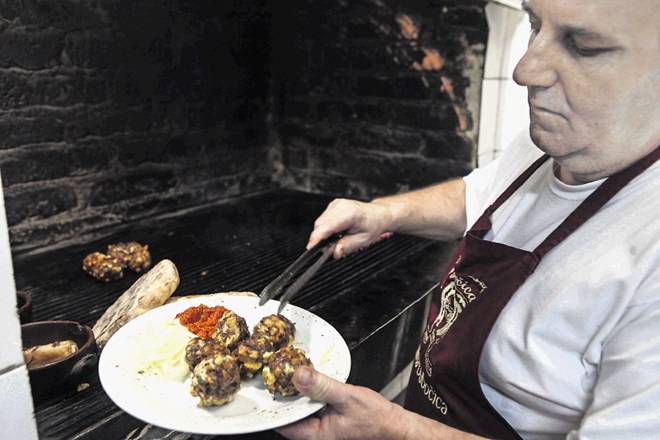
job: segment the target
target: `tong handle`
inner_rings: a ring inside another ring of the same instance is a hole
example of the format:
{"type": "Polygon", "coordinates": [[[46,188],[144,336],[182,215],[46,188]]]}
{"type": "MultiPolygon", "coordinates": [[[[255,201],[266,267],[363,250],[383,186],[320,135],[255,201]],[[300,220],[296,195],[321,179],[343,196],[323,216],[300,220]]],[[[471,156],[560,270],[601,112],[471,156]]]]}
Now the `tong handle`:
{"type": "Polygon", "coordinates": [[[343,232],[336,233],[321,241],[311,248],[307,250],[302,254],[276,278],[264,288],[260,294],[260,300],[259,304],[261,305],[280,294],[282,290],[294,276],[312,260],[319,253],[326,247],[338,241],[345,234],[343,232]]]}

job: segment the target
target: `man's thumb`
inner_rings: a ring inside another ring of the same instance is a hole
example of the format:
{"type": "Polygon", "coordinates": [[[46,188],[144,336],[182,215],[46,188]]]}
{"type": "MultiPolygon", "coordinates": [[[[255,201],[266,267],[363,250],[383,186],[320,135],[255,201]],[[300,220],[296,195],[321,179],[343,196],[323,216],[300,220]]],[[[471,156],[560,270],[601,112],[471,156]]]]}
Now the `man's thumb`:
{"type": "Polygon", "coordinates": [[[307,366],[302,366],[297,368],[294,374],[293,379],[294,384],[301,393],[313,400],[331,404],[335,404],[339,396],[339,389],[343,384],[307,366]]]}

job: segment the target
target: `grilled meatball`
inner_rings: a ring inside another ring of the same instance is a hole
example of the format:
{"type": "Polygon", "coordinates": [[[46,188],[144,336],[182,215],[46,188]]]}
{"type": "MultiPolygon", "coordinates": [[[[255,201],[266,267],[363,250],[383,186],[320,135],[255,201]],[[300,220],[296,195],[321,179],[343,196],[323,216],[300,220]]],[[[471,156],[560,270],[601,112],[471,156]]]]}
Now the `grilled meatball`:
{"type": "Polygon", "coordinates": [[[250,336],[249,329],[245,319],[241,317],[232,311],[228,311],[221,317],[216,326],[216,328],[212,337],[222,343],[231,350],[234,350],[239,343],[250,336]]]}
{"type": "Polygon", "coordinates": [[[272,344],[275,350],[283,347],[289,344],[294,340],[295,332],[295,327],[292,322],[282,315],[272,314],[261,319],[254,327],[253,334],[262,334],[268,337],[272,344]]]}
{"type": "Polygon", "coordinates": [[[242,375],[248,378],[252,378],[259,373],[274,351],[273,346],[269,339],[265,336],[257,333],[252,335],[251,337],[240,342],[234,352],[234,354],[238,359],[242,375]]]}
{"type": "Polygon", "coordinates": [[[123,243],[109,244],[107,248],[107,253],[118,260],[122,267],[127,268],[139,273],[144,271],[150,268],[152,262],[150,253],[148,249],[148,245],[143,246],[136,242],[129,242],[127,243],[123,243]]]}
{"type": "Polygon", "coordinates": [[[84,259],[82,265],[83,270],[88,274],[101,281],[106,283],[123,278],[123,269],[119,261],[114,257],[98,252],[94,252],[87,255],[84,259]]]}
{"type": "Polygon", "coordinates": [[[190,389],[191,396],[199,397],[201,406],[221,405],[232,400],[236,394],[240,389],[240,368],[235,358],[231,355],[217,354],[217,355],[205,358],[193,369],[190,389]]]}
{"type": "Polygon", "coordinates": [[[203,359],[220,354],[230,355],[230,352],[225,345],[215,339],[195,337],[189,340],[185,349],[185,360],[191,372],[203,359]]]}
{"type": "Polygon", "coordinates": [[[264,383],[271,394],[279,393],[283,396],[290,396],[298,394],[298,390],[294,386],[292,379],[295,369],[299,366],[305,365],[313,367],[311,360],[307,358],[304,349],[296,348],[291,345],[287,345],[272,354],[262,372],[264,383]]]}

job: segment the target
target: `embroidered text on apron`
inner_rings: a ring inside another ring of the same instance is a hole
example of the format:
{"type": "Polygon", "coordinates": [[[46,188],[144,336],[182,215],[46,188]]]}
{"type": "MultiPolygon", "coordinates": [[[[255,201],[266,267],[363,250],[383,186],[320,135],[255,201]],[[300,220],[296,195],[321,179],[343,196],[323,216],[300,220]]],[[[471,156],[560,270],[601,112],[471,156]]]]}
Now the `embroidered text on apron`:
{"type": "Polygon", "coordinates": [[[548,159],[547,155],[540,158],[518,177],[482,215],[461,241],[439,286],[435,289],[427,324],[416,354],[406,396],[406,408],[464,431],[495,439],[520,439],[519,435],[488,402],[481,388],[478,369],[483,346],[497,318],[512,296],[539,264],[541,258],[592,216],[624,186],[660,158],[660,147],[626,169],[608,178],[563,221],[534,251],[530,252],[495,242],[482,240],[491,227],[490,215],[506,200],[548,159]]]}

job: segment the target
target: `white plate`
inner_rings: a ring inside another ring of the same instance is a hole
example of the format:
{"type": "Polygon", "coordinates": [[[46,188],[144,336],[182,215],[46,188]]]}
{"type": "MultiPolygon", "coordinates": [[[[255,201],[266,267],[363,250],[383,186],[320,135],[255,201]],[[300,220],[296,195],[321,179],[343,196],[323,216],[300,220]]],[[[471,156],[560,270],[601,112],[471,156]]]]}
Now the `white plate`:
{"type": "MultiPolygon", "coordinates": [[[[238,434],[269,430],[297,421],[321,409],[324,405],[301,395],[288,397],[273,397],[264,386],[262,376],[242,380],[240,390],[232,401],[220,407],[198,407],[198,398],[191,396],[189,391],[190,375],[183,381],[169,379],[162,375],[138,373],[135,362],[127,358],[127,347],[139,344],[146,328],[153,329],[153,325],[170,325],[177,313],[189,307],[204,304],[208,306],[220,305],[232,310],[245,319],[250,329],[263,317],[277,312],[279,302],[272,300],[260,307],[257,297],[211,295],[207,298],[199,297],[179,301],[159,307],[140,316],[125,325],[108,341],[101,354],[99,362],[99,374],[102,386],[111,399],[123,410],[135,417],[151,424],[176,431],[203,434],[238,434]]],[[[328,323],[314,314],[289,304],[281,313],[295,323],[296,333],[293,345],[304,349],[317,370],[344,383],[350,374],[351,359],[349,349],[340,334],[328,323]]]]}

